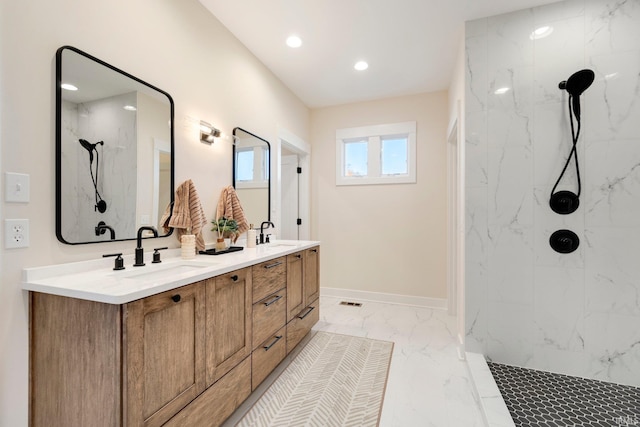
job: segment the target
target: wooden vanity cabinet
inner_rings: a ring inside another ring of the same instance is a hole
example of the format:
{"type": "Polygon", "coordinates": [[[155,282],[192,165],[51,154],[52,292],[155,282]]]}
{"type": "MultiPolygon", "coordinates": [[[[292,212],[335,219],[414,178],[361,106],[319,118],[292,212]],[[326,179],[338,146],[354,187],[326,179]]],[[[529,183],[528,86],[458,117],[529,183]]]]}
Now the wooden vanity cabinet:
{"type": "Polygon", "coordinates": [[[216,426],[222,424],[303,338],[319,319],[318,292],[319,247],[315,247],[121,305],[103,303],[30,291],[30,426],[152,427],[156,426],[185,427],[216,426]]]}
{"type": "Polygon", "coordinates": [[[123,309],[124,325],[124,383],[125,387],[124,400],[126,425],[151,427],[162,425],[202,392],[205,388],[205,289],[203,281],[125,304],[123,309]]]}

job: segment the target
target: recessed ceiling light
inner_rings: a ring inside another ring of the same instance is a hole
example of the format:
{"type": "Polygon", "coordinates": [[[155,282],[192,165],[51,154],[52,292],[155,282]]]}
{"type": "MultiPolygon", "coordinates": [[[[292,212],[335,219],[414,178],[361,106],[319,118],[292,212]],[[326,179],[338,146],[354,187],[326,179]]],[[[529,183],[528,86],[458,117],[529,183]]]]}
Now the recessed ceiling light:
{"type": "Polygon", "coordinates": [[[509,91],[511,89],[508,87],[501,87],[503,88],[499,88],[494,91],[494,94],[499,95],[503,94],[509,91]]]}
{"type": "Polygon", "coordinates": [[[301,46],[302,45],[302,41],[301,38],[295,35],[291,35],[293,36],[288,37],[286,41],[286,43],[289,47],[293,48],[297,48],[301,46]]]}
{"type": "Polygon", "coordinates": [[[134,106],[130,105],[125,105],[123,108],[128,111],[135,111],[138,109],[134,106]]]}
{"type": "Polygon", "coordinates": [[[553,31],[553,27],[549,26],[540,26],[542,27],[537,28],[531,33],[529,37],[531,40],[535,40],[543,38],[549,36],[553,31]]]}
{"type": "Polygon", "coordinates": [[[73,91],[77,91],[78,89],[77,87],[71,84],[67,83],[62,83],[61,86],[61,88],[66,90],[73,91]]]}
{"type": "Polygon", "coordinates": [[[354,65],[354,69],[361,71],[366,70],[368,67],[369,66],[367,62],[363,61],[359,61],[354,65]]]}

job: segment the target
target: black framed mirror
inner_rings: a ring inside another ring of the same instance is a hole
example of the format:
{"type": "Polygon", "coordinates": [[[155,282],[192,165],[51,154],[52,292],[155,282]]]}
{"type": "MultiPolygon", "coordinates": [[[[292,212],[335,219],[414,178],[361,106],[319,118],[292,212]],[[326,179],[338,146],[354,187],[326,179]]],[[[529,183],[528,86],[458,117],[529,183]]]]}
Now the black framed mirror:
{"type": "Polygon", "coordinates": [[[233,131],[234,144],[233,149],[233,184],[244,211],[247,221],[257,227],[264,221],[270,221],[270,143],[264,139],[237,126],[233,131]]]}
{"type": "Polygon", "coordinates": [[[174,201],[174,102],[168,93],[74,47],[64,46],[56,51],[56,236],[62,243],[81,244],[135,239],[137,230],[141,225],[152,225],[162,232],[159,222],[166,208],[174,201]]]}

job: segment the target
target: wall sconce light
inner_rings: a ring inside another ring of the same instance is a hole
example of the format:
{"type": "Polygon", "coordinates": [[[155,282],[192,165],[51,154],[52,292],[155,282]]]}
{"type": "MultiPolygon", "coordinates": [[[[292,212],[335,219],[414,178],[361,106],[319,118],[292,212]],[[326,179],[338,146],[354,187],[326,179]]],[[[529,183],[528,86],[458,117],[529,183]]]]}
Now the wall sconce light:
{"type": "Polygon", "coordinates": [[[200,120],[200,138],[201,142],[207,144],[211,145],[214,141],[214,137],[220,137],[221,133],[219,129],[216,128],[207,122],[200,120]]]}

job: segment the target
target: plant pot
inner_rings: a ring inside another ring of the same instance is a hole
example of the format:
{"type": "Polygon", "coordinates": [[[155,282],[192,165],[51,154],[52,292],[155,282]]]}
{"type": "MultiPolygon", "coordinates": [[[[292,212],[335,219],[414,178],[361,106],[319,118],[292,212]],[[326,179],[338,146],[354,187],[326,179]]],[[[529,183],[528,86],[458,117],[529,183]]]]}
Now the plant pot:
{"type": "Polygon", "coordinates": [[[227,246],[224,238],[218,238],[215,245],[215,249],[218,250],[226,250],[227,248],[227,246]]]}

